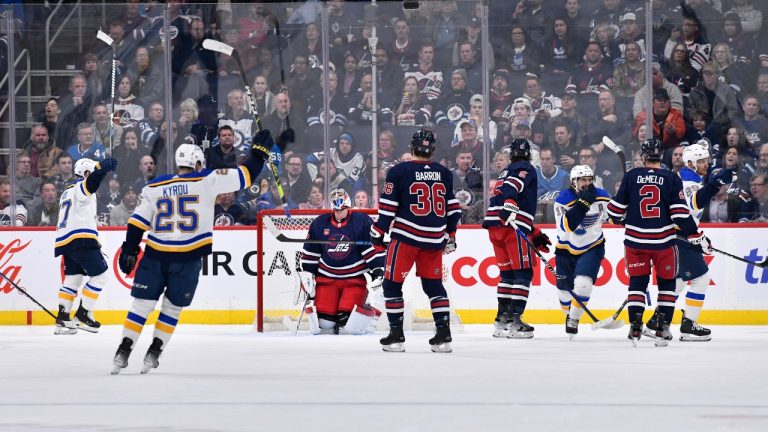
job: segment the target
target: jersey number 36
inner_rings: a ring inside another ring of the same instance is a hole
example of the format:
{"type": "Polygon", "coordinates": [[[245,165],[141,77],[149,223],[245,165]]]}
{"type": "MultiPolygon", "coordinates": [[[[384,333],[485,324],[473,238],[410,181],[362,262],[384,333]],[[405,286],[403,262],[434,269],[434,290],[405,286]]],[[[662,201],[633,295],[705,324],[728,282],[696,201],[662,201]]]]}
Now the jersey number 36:
{"type": "Polygon", "coordinates": [[[416,196],[416,203],[410,205],[410,211],[417,216],[425,216],[432,212],[439,217],[444,217],[446,214],[446,202],[445,198],[446,192],[446,186],[442,183],[433,183],[431,186],[424,182],[415,182],[410,185],[409,193],[416,196]]]}

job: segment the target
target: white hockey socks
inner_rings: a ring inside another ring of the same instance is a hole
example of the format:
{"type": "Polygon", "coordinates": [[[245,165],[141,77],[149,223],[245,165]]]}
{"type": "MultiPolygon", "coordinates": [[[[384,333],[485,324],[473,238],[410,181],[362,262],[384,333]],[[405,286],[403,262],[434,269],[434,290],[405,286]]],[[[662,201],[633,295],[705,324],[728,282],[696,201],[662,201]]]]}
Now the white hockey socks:
{"type": "Polygon", "coordinates": [[[107,272],[106,271],[98,275],[91,277],[82,289],[81,303],[83,308],[89,311],[93,311],[96,302],[103,288],[107,284],[108,280],[107,272]]]}
{"type": "Polygon", "coordinates": [[[706,291],[708,287],[710,278],[708,273],[690,281],[690,286],[685,297],[685,317],[695,322],[697,321],[702,307],[704,303],[706,291]]]}
{"type": "Polygon", "coordinates": [[[130,311],[128,313],[125,321],[122,336],[130,339],[134,342],[133,346],[135,347],[135,344],[141,333],[148,316],[154,309],[156,302],[155,300],[150,300],[138,299],[134,298],[130,311]]]}
{"type": "MultiPolygon", "coordinates": [[[[577,275],[574,280],[574,287],[573,292],[587,307],[593,287],[593,282],[590,277],[582,275],[577,275]]],[[[575,298],[572,302],[569,314],[570,318],[579,320],[583,314],[583,310],[575,298]]]]}
{"type": "Polygon", "coordinates": [[[171,303],[168,299],[164,297],[161,308],[154,330],[154,337],[160,339],[163,343],[162,347],[165,349],[176,327],[182,308],[171,303]]]}
{"type": "Polygon", "coordinates": [[[569,314],[572,297],[569,291],[562,290],[558,289],[557,292],[561,310],[566,317],[569,314]]]}
{"type": "Polygon", "coordinates": [[[66,313],[70,313],[78,291],[83,282],[83,275],[65,275],[63,284],[58,293],[59,305],[63,306],[66,313]]]}

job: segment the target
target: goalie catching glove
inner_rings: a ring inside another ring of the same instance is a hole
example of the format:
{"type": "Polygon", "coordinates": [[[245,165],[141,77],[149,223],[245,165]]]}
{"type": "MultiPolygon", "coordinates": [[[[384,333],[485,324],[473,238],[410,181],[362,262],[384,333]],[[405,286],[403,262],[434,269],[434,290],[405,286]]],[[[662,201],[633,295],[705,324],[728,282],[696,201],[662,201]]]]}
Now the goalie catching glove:
{"type": "Polygon", "coordinates": [[[126,242],[123,242],[120,253],[119,257],[118,262],[119,267],[122,272],[127,275],[132,272],[136,264],[138,255],[141,249],[137,246],[130,247],[126,242]]]}

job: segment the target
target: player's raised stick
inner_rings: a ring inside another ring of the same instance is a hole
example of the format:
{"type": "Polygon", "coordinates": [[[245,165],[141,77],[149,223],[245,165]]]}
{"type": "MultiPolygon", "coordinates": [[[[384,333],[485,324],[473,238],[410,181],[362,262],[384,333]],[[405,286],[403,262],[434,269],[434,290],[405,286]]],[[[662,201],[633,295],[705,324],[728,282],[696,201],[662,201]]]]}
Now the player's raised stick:
{"type": "Polygon", "coordinates": [[[607,136],[603,136],[602,143],[612,151],[618,156],[621,162],[622,169],[624,172],[628,171],[626,163],[625,155],[622,149],[614,142],[607,136]]]}
{"type": "Polygon", "coordinates": [[[110,46],[112,51],[111,68],[111,109],[110,116],[109,149],[108,157],[112,157],[114,130],[115,100],[116,66],[116,48],[114,44],[114,40],[107,34],[100,29],[97,32],[97,39],[110,46]]]}

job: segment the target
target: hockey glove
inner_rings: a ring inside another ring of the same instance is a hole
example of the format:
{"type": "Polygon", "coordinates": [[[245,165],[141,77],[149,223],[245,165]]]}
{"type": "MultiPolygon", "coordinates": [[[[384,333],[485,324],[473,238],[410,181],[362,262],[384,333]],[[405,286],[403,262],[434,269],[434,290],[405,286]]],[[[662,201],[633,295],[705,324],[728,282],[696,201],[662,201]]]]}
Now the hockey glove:
{"type": "Polygon", "coordinates": [[[115,158],[107,158],[100,162],[99,163],[99,168],[105,172],[109,172],[113,171],[117,168],[118,162],[115,158]]]}
{"type": "Polygon", "coordinates": [[[456,251],[457,247],[455,235],[450,235],[443,251],[443,255],[447,255],[452,253],[456,251]]]}
{"type": "Polygon", "coordinates": [[[688,241],[692,244],[699,247],[703,253],[710,254],[712,252],[710,240],[705,236],[703,232],[699,231],[699,232],[695,234],[688,237],[688,241]]]}
{"type": "Polygon", "coordinates": [[[532,241],[537,250],[544,253],[549,253],[549,246],[552,244],[548,236],[539,229],[535,227],[532,233],[531,232],[532,237],[532,241]]]}
{"type": "Polygon", "coordinates": [[[515,200],[509,199],[504,202],[502,210],[499,213],[499,218],[504,225],[514,226],[514,222],[519,211],[519,208],[515,200]]]}
{"type": "Polygon", "coordinates": [[[136,264],[138,255],[140,250],[138,246],[131,247],[125,242],[123,242],[120,253],[118,263],[120,270],[126,275],[130,274],[133,270],[136,264]]]}
{"type": "Polygon", "coordinates": [[[712,173],[708,181],[709,184],[714,187],[719,188],[725,185],[730,184],[734,181],[734,175],[733,171],[724,169],[720,169],[712,173]]]}
{"type": "Polygon", "coordinates": [[[304,271],[300,271],[299,276],[301,284],[309,299],[311,300],[315,299],[316,287],[315,275],[309,272],[304,271]]]}
{"type": "Polygon", "coordinates": [[[375,229],[375,226],[371,226],[370,233],[370,239],[372,245],[376,251],[382,251],[386,250],[386,246],[384,242],[384,236],[379,231],[375,229]]]}
{"type": "Polygon", "coordinates": [[[577,199],[577,203],[581,205],[588,210],[592,203],[594,203],[597,197],[596,194],[596,190],[594,185],[590,184],[578,192],[577,199]]]}
{"type": "Polygon", "coordinates": [[[270,132],[267,130],[261,130],[253,137],[253,141],[251,147],[251,154],[254,156],[259,157],[266,161],[269,161],[271,156],[271,150],[274,144],[270,132]]]}
{"type": "Polygon", "coordinates": [[[380,267],[373,269],[368,273],[370,277],[371,281],[367,284],[370,291],[375,291],[381,288],[383,284],[384,276],[384,269],[380,267]]]}
{"type": "Polygon", "coordinates": [[[287,129],[281,133],[277,139],[277,144],[282,153],[285,149],[291,143],[295,142],[295,134],[293,129],[287,129]]]}

